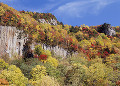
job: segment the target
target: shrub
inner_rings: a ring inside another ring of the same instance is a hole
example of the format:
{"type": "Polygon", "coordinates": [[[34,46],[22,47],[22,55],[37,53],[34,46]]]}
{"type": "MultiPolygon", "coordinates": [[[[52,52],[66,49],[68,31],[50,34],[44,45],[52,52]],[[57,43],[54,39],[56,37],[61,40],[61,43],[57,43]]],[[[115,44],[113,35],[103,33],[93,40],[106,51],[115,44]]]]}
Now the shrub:
{"type": "Polygon", "coordinates": [[[111,84],[111,82],[106,78],[110,75],[109,74],[113,72],[113,69],[112,68],[105,65],[106,64],[98,63],[94,63],[96,64],[91,64],[91,66],[89,66],[87,74],[87,79],[88,85],[102,86],[104,85],[111,84]]]}
{"type": "Polygon", "coordinates": [[[1,60],[2,58],[6,63],[10,63],[11,61],[11,59],[10,59],[8,54],[5,54],[1,56],[1,60]]]}
{"type": "Polygon", "coordinates": [[[10,85],[21,86],[26,86],[27,82],[28,84],[28,80],[25,76],[24,78],[24,74],[22,74],[21,70],[14,65],[10,65],[8,68],[8,69],[3,70],[0,75],[0,78],[6,79],[9,83],[10,85]]]}
{"type": "Polygon", "coordinates": [[[60,78],[61,74],[60,70],[59,70],[51,65],[51,64],[47,62],[43,65],[46,67],[46,71],[48,75],[57,79],[60,78]]]}
{"type": "MultiPolygon", "coordinates": [[[[19,67],[25,76],[26,77],[30,79],[32,77],[30,73],[32,69],[33,68],[37,65],[42,65],[44,64],[37,59],[35,58],[29,58],[31,59],[27,59],[27,62],[21,61],[19,65],[19,67]]],[[[16,63],[16,65],[17,65],[17,64],[16,63]]]]}
{"type": "Polygon", "coordinates": [[[85,86],[86,84],[85,83],[87,79],[86,75],[86,71],[89,69],[84,65],[82,65],[79,63],[76,64],[75,62],[72,67],[72,69],[68,70],[65,76],[66,76],[65,84],[69,86],[85,86]]]}
{"type": "Polygon", "coordinates": [[[25,76],[26,77],[30,79],[32,78],[31,74],[30,73],[32,69],[33,68],[37,65],[42,65],[40,66],[44,65],[42,66],[46,67],[46,72],[51,76],[56,78],[60,76],[60,71],[53,66],[52,66],[50,62],[48,62],[44,63],[35,58],[31,58],[26,60],[28,61],[26,62],[23,61],[25,60],[15,60],[11,63],[13,64],[20,68],[22,72],[25,76]]]}
{"type": "Polygon", "coordinates": [[[32,75],[32,79],[35,80],[41,79],[42,77],[46,75],[46,68],[43,66],[37,65],[35,68],[34,67],[30,73],[32,75]]]}
{"type": "Polygon", "coordinates": [[[58,82],[53,78],[49,76],[45,76],[41,79],[40,84],[40,86],[59,86],[58,82]]]}
{"type": "Polygon", "coordinates": [[[40,79],[35,81],[33,80],[30,81],[31,84],[35,86],[60,86],[58,82],[53,78],[49,76],[44,76],[40,79]]]}
{"type": "Polygon", "coordinates": [[[119,63],[120,61],[120,55],[118,54],[112,54],[106,58],[106,60],[108,64],[113,63],[119,63]]]}
{"type": "Polygon", "coordinates": [[[85,59],[85,58],[78,56],[73,57],[69,58],[69,62],[72,64],[77,63],[79,63],[83,65],[87,65],[88,64],[88,60],[85,59]]]}
{"type": "Polygon", "coordinates": [[[17,67],[21,67],[20,66],[24,61],[24,59],[20,58],[18,59],[12,60],[10,64],[12,65],[16,65],[17,67]]]}
{"type": "Polygon", "coordinates": [[[39,60],[46,60],[47,59],[47,55],[42,55],[42,53],[39,57],[39,60]]]}
{"type": "Polygon", "coordinates": [[[48,57],[51,56],[51,52],[49,50],[45,50],[45,53],[48,57]]]}
{"type": "Polygon", "coordinates": [[[57,67],[58,65],[58,60],[57,60],[54,58],[50,56],[49,56],[46,61],[47,62],[49,62],[53,67],[57,67]]]}
{"type": "Polygon", "coordinates": [[[39,55],[43,53],[44,51],[41,46],[42,45],[38,45],[36,46],[35,47],[35,51],[34,49],[35,54],[38,54],[39,55]]]}
{"type": "Polygon", "coordinates": [[[2,85],[6,85],[4,86],[8,85],[9,86],[9,82],[8,81],[4,79],[0,79],[0,86],[2,85]]]}
{"type": "Polygon", "coordinates": [[[0,58],[0,70],[3,69],[4,69],[8,68],[9,64],[4,61],[4,60],[0,58]]]}
{"type": "Polygon", "coordinates": [[[111,84],[109,85],[114,86],[120,86],[116,84],[118,83],[116,83],[119,79],[120,81],[120,71],[116,71],[118,70],[114,71],[108,74],[110,75],[106,78],[110,81],[111,81],[111,84]]]}

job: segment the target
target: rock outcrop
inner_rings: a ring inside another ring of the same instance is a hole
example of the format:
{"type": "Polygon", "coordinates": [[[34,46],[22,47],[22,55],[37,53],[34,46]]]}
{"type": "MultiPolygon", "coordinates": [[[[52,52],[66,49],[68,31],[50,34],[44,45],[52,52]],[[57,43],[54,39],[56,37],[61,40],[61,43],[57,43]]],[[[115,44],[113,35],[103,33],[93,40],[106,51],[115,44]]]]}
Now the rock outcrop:
{"type": "Polygon", "coordinates": [[[24,33],[23,35],[23,31],[19,30],[18,31],[16,27],[6,26],[0,26],[0,56],[6,54],[7,53],[10,57],[14,54],[17,53],[18,55],[22,55],[22,52],[23,46],[25,43],[27,39],[27,37],[25,37],[24,33]]]}
{"type": "Polygon", "coordinates": [[[105,23],[100,27],[98,29],[99,34],[100,33],[104,33],[105,35],[112,36],[116,34],[115,30],[112,28],[110,24],[105,23]]]}
{"type": "Polygon", "coordinates": [[[52,25],[58,25],[57,22],[57,20],[53,19],[49,20],[51,21],[47,21],[44,19],[38,19],[39,22],[44,24],[45,23],[52,25]]]}
{"type": "MultiPolygon", "coordinates": [[[[35,48],[34,49],[35,46],[33,45],[41,45],[44,50],[48,50],[55,53],[53,54],[61,57],[63,58],[70,57],[71,57],[71,53],[70,53],[66,50],[58,46],[54,46],[54,47],[44,44],[40,43],[36,44],[37,43],[31,45],[31,49],[34,50],[35,48]]],[[[72,52],[72,56],[74,56],[78,54],[77,52],[72,52]]]]}

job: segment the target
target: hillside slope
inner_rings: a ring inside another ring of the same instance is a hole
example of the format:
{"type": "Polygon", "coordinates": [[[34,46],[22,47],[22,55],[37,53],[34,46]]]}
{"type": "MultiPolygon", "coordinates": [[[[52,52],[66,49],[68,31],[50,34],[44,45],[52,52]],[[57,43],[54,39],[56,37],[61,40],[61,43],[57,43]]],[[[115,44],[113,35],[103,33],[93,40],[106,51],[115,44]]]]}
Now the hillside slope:
{"type": "Polygon", "coordinates": [[[118,40],[119,42],[119,27],[115,27],[113,28],[117,31],[117,35],[114,37],[109,36],[105,35],[102,33],[98,33],[96,28],[100,26],[90,26],[90,27],[85,25],[77,26],[74,27],[69,25],[52,25],[45,23],[41,23],[37,21],[40,18],[42,18],[49,21],[51,18],[55,18],[56,19],[52,14],[46,13],[37,13],[21,11],[20,12],[11,7],[8,6],[8,5],[1,3],[0,4],[0,10],[1,8],[0,15],[0,25],[10,26],[14,26],[19,28],[20,30],[24,30],[25,33],[29,34],[29,38],[36,42],[39,42],[44,43],[48,45],[54,46],[58,45],[61,47],[62,47],[72,53],[74,51],[82,52],[88,56],[89,60],[97,55],[100,57],[104,58],[109,55],[119,53],[119,48],[120,46],[118,40]],[[105,54],[105,52],[108,52],[108,54],[105,54]],[[91,53],[93,54],[90,54],[91,53]]]}

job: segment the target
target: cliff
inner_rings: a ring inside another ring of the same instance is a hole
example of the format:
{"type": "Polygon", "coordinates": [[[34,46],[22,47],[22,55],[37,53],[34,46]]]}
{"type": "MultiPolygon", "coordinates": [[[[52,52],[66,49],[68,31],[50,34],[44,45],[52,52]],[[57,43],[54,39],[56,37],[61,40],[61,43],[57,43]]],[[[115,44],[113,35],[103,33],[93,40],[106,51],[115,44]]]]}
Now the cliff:
{"type": "MultiPolygon", "coordinates": [[[[25,37],[25,35],[22,30],[18,30],[16,27],[8,26],[0,26],[0,56],[5,55],[3,54],[8,54],[11,58],[12,56],[12,55],[16,53],[17,54],[21,56],[22,56],[23,45],[26,43],[27,39],[27,37],[25,37]]],[[[60,57],[64,58],[71,55],[69,54],[71,53],[66,52],[68,51],[64,49],[57,46],[53,47],[49,46],[50,45],[41,44],[43,49],[53,51],[55,55],[62,56],[60,57]]],[[[34,50],[34,46],[33,42],[31,46],[32,50],[34,50]]],[[[73,53],[73,55],[76,54],[78,53],[73,53]]]]}
{"type": "Polygon", "coordinates": [[[23,46],[27,39],[28,38],[23,36],[25,35],[21,33],[23,32],[19,30],[18,31],[16,27],[6,26],[0,26],[0,55],[7,54],[11,57],[14,53],[17,53],[18,55],[22,55],[22,52],[23,46]]]}
{"type": "Polygon", "coordinates": [[[50,22],[45,20],[46,19],[38,19],[39,22],[44,24],[45,23],[52,25],[58,25],[57,22],[57,20],[53,19],[50,20],[50,22]]]}

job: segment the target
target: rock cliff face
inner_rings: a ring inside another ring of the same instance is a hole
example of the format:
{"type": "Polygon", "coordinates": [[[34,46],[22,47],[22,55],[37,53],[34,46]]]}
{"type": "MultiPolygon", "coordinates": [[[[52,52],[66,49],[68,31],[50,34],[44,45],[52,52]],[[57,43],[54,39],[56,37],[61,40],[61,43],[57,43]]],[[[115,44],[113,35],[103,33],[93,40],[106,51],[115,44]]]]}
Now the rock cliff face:
{"type": "MultiPolygon", "coordinates": [[[[53,54],[61,57],[63,58],[70,57],[71,57],[71,53],[70,53],[66,50],[58,46],[53,47],[45,44],[38,43],[38,45],[41,45],[44,50],[48,50],[55,53],[53,54]]],[[[32,44],[31,47],[32,50],[36,49],[34,47],[36,46],[33,46],[37,44],[32,44]]],[[[72,56],[74,56],[78,54],[77,52],[72,52],[72,56]]]]}
{"type": "MultiPolygon", "coordinates": [[[[16,27],[6,26],[0,26],[0,56],[5,55],[3,54],[8,54],[11,58],[12,56],[12,55],[16,53],[17,54],[21,56],[22,56],[23,52],[22,53],[23,47],[23,46],[26,42],[27,40],[27,36],[26,38],[24,33],[23,35],[23,31],[19,30],[18,31],[16,27]]],[[[50,45],[41,44],[43,49],[53,51],[55,55],[62,56],[60,57],[65,58],[72,55],[69,54],[71,53],[66,52],[68,51],[64,49],[57,46],[53,47],[49,46],[50,45]]],[[[31,46],[30,46],[32,50],[34,50],[34,46],[33,42],[31,46]]],[[[75,51],[75,53],[73,52],[72,56],[73,55],[77,54],[75,51]]]]}
{"type": "Polygon", "coordinates": [[[17,55],[22,55],[22,52],[23,46],[27,39],[28,38],[23,36],[25,35],[21,33],[23,32],[19,30],[18,31],[16,27],[6,26],[0,26],[0,56],[4,54],[8,54],[10,57],[15,53],[19,54],[17,55]]]}
{"type": "Polygon", "coordinates": [[[51,25],[57,25],[57,20],[53,19],[51,19],[49,23],[49,20],[48,22],[44,19],[38,19],[39,22],[45,24],[43,23],[47,23],[51,25]]]}

